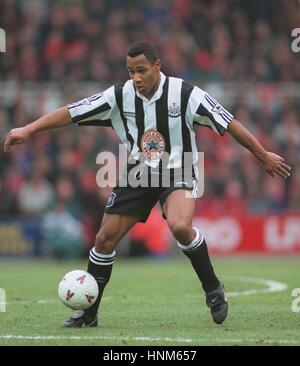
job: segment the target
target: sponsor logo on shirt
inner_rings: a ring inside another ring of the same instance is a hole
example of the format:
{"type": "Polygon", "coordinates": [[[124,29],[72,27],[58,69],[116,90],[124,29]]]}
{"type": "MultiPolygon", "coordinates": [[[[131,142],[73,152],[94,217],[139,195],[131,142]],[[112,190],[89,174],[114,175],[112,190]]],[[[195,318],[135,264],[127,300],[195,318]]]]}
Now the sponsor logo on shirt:
{"type": "Polygon", "coordinates": [[[124,116],[124,117],[129,118],[135,118],[135,112],[125,111],[123,112],[124,116]]]}

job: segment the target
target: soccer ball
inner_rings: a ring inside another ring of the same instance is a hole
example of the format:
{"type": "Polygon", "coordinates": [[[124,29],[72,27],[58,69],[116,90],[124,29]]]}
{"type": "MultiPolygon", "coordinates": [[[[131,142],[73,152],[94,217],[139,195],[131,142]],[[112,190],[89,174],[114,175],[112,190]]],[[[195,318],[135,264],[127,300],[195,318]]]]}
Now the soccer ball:
{"type": "Polygon", "coordinates": [[[59,284],[58,289],[58,294],[61,301],[68,307],[74,310],[84,310],[88,308],[94,304],[98,296],[98,285],[94,277],[89,273],[85,271],[81,270],[74,270],[65,274],[59,284]]]}

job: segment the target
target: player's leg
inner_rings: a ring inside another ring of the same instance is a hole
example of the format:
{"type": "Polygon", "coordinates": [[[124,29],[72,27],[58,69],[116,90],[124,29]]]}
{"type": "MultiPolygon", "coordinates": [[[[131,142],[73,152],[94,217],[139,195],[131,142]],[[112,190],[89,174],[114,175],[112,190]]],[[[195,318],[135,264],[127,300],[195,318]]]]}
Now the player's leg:
{"type": "Polygon", "coordinates": [[[195,207],[195,202],[190,191],[180,189],[170,193],[166,199],[162,207],[169,227],[172,233],[178,242],[178,246],[189,259],[199,279],[206,294],[207,305],[211,308],[211,312],[213,319],[216,323],[221,323],[226,319],[228,307],[223,287],[215,274],[212,264],[210,260],[207,245],[204,238],[197,228],[193,228],[192,223],[195,207]]]}
{"type": "Polygon", "coordinates": [[[120,214],[109,214],[105,213],[100,229],[96,237],[95,245],[90,252],[88,266],[88,272],[94,276],[98,284],[99,293],[96,302],[91,307],[84,311],[76,311],[68,320],[64,322],[64,327],[72,327],[93,326],[97,326],[97,314],[103,292],[110,278],[115,254],[115,248],[121,239],[139,220],[140,216],[120,214]]]}
{"type": "Polygon", "coordinates": [[[124,235],[139,221],[139,216],[119,214],[111,214],[105,213],[101,227],[96,237],[95,245],[90,251],[88,267],[88,272],[92,274],[95,277],[98,284],[99,292],[97,300],[93,306],[86,310],[86,316],[95,317],[99,306],[104,289],[110,278],[115,254],[115,248],[124,235]]]}
{"type": "Polygon", "coordinates": [[[168,225],[173,235],[178,242],[178,246],[191,261],[194,268],[200,280],[205,291],[210,291],[216,288],[219,283],[212,266],[209,257],[206,243],[198,229],[193,228],[192,223],[195,207],[195,201],[192,196],[191,192],[184,190],[174,190],[168,197],[163,207],[163,210],[167,220],[168,225]],[[190,197],[186,198],[188,194],[190,197]]]}

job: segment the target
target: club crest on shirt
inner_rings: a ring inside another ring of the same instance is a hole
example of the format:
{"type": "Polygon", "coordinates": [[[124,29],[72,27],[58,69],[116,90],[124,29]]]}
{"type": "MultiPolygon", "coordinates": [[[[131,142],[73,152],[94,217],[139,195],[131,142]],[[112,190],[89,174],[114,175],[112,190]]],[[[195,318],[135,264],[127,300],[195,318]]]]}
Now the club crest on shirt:
{"type": "Polygon", "coordinates": [[[147,159],[152,160],[159,159],[164,152],[165,150],[165,141],[161,133],[153,129],[146,131],[143,135],[141,139],[141,148],[147,159]]]}
{"type": "Polygon", "coordinates": [[[178,104],[174,102],[173,104],[172,102],[172,105],[168,107],[168,113],[169,117],[174,118],[179,117],[181,113],[179,104],[178,104]]]}

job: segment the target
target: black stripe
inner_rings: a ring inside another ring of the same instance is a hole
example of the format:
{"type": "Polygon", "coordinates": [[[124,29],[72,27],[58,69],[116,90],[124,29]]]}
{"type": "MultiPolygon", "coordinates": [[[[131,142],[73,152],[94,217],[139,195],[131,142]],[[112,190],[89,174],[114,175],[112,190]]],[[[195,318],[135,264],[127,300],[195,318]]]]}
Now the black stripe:
{"type": "Polygon", "coordinates": [[[101,255],[101,257],[94,254],[95,253],[90,252],[90,256],[91,256],[95,259],[97,260],[110,261],[116,256],[114,255],[111,256],[106,258],[107,257],[102,257],[101,255]]]}
{"type": "Polygon", "coordinates": [[[78,103],[68,104],[68,108],[69,110],[73,108],[77,107],[81,105],[81,102],[76,102],[78,103]]]}
{"type": "Polygon", "coordinates": [[[139,151],[142,151],[141,146],[141,140],[142,136],[145,131],[144,115],[143,102],[141,98],[139,98],[136,94],[135,99],[135,107],[136,121],[136,125],[138,129],[138,132],[137,145],[139,149],[139,151]]]}
{"type": "Polygon", "coordinates": [[[106,127],[112,127],[112,124],[111,120],[87,120],[89,121],[84,121],[76,123],[80,126],[89,126],[106,127]]]}
{"type": "MultiPolygon", "coordinates": [[[[187,107],[190,96],[192,91],[194,87],[191,85],[183,81],[182,83],[181,94],[181,120],[182,134],[183,152],[187,152],[192,152],[192,147],[190,131],[187,125],[187,122],[185,117],[186,115],[187,107]]],[[[183,153],[182,158],[182,169],[184,169],[184,153],[183,153]]]]}
{"type": "Polygon", "coordinates": [[[111,253],[108,257],[103,255],[99,253],[95,253],[92,249],[89,253],[91,254],[89,255],[93,255],[96,258],[102,259],[107,260],[105,259],[109,260],[115,257],[115,254],[111,253]]]}
{"type": "Polygon", "coordinates": [[[90,260],[91,259],[95,262],[99,263],[100,264],[105,263],[109,263],[114,261],[114,258],[112,258],[108,260],[101,260],[94,258],[96,257],[90,256],[90,260]]]}
{"type": "Polygon", "coordinates": [[[131,145],[130,151],[132,151],[133,146],[134,142],[133,138],[129,132],[127,121],[127,120],[124,115],[123,102],[123,90],[124,84],[118,84],[114,86],[115,96],[116,102],[120,112],[120,115],[122,119],[124,126],[127,140],[130,142],[130,147],[131,145]]]}
{"type": "Polygon", "coordinates": [[[218,114],[226,123],[229,123],[230,122],[230,118],[228,116],[227,117],[225,113],[221,112],[222,113],[218,114]]]}
{"type": "Polygon", "coordinates": [[[208,93],[205,93],[205,97],[211,101],[214,105],[218,104],[217,100],[209,95],[208,93]]]}
{"type": "Polygon", "coordinates": [[[88,258],[95,263],[93,264],[102,265],[108,265],[113,263],[114,261],[114,259],[112,259],[108,261],[101,261],[97,260],[93,257],[88,258]]]}
{"type": "Polygon", "coordinates": [[[225,116],[229,119],[228,123],[231,122],[232,118],[233,120],[233,115],[231,114],[223,108],[222,111],[223,111],[222,115],[223,114],[225,118],[225,116]]]}
{"type": "Polygon", "coordinates": [[[85,119],[95,115],[99,113],[101,113],[111,109],[110,105],[108,103],[104,103],[104,104],[94,109],[89,111],[89,112],[79,115],[75,116],[72,120],[74,123],[78,123],[77,122],[85,119]]]}
{"type": "Polygon", "coordinates": [[[99,262],[95,263],[96,262],[95,259],[91,259],[89,260],[97,266],[108,266],[113,264],[114,262],[114,261],[102,263],[97,263],[99,262]]]}
{"type": "Polygon", "coordinates": [[[100,259],[102,258],[98,258],[93,255],[90,254],[90,258],[94,260],[96,262],[102,263],[111,262],[113,261],[115,257],[114,256],[111,258],[103,259],[105,258],[100,259]]]}
{"type": "Polygon", "coordinates": [[[213,114],[208,111],[201,103],[197,110],[196,114],[200,115],[201,116],[205,116],[209,118],[219,133],[220,135],[224,135],[224,134],[226,130],[223,126],[216,121],[215,120],[213,114]]]}
{"type": "Polygon", "coordinates": [[[198,250],[202,243],[200,244],[198,243],[197,245],[190,249],[184,250],[187,252],[192,253],[198,250]]]}
{"type": "Polygon", "coordinates": [[[212,99],[208,94],[205,94],[205,97],[207,101],[213,108],[218,104],[219,104],[222,110],[222,113],[220,114],[219,115],[228,123],[232,120],[233,116],[227,111],[217,102],[212,99]]]}
{"type": "Polygon", "coordinates": [[[232,115],[226,110],[222,107],[222,111],[221,115],[226,122],[225,116],[227,119],[228,124],[233,118],[233,115],[232,115]]]}
{"type": "Polygon", "coordinates": [[[215,107],[217,103],[213,101],[209,98],[208,99],[208,95],[206,93],[204,96],[208,103],[213,107],[215,107]]]}
{"type": "Polygon", "coordinates": [[[90,255],[90,258],[94,260],[95,262],[100,263],[109,263],[114,261],[114,257],[106,259],[101,259],[97,258],[93,255],[90,255]]]}
{"type": "Polygon", "coordinates": [[[227,117],[225,113],[221,113],[220,115],[221,119],[222,117],[223,119],[227,124],[230,123],[231,120],[228,116],[227,117]]]}
{"type": "Polygon", "coordinates": [[[158,101],[157,99],[156,106],[157,131],[161,133],[163,135],[165,142],[165,150],[169,155],[171,150],[170,147],[170,137],[169,133],[168,114],[168,95],[169,79],[167,76],[163,86],[163,90],[162,95],[158,101]]]}
{"type": "Polygon", "coordinates": [[[103,93],[98,93],[100,94],[96,94],[88,98],[89,101],[91,102],[96,100],[102,97],[103,97],[103,93]]]}

